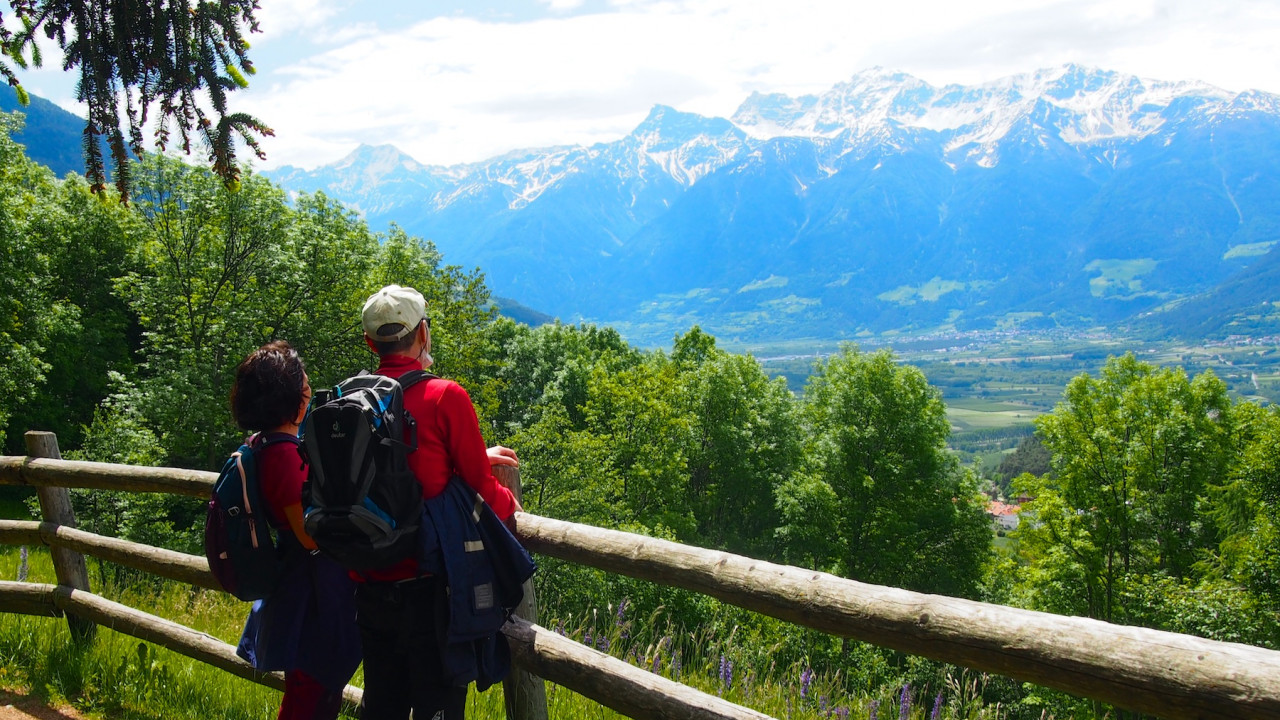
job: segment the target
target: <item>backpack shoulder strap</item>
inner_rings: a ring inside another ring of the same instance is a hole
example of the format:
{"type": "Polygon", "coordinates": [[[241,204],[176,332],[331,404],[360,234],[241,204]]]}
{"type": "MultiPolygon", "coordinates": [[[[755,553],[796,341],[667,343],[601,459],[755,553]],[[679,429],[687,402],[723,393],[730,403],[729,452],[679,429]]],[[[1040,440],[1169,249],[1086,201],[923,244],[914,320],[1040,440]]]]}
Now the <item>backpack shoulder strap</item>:
{"type": "Polygon", "coordinates": [[[257,435],[253,438],[254,442],[250,445],[256,450],[260,450],[277,443],[284,442],[291,442],[296,446],[301,442],[299,437],[290,433],[277,432],[257,435]]]}
{"type": "Polygon", "coordinates": [[[432,379],[439,379],[439,376],[435,375],[424,370],[416,370],[404,374],[397,379],[404,390],[408,389],[419,382],[428,381],[432,379]]]}

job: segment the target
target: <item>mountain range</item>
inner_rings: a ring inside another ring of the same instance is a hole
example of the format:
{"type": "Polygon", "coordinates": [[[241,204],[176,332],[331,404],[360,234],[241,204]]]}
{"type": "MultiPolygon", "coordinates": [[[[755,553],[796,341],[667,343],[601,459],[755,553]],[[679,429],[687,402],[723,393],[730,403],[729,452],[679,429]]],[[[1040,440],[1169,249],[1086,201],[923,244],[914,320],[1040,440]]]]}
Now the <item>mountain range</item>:
{"type": "MultiPolygon", "coordinates": [[[[935,87],[909,75],[874,68],[817,95],[752,94],[730,118],[707,118],[658,105],[632,133],[611,143],[523,150],[469,165],[425,167],[391,146],[362,146],[339,163],[308,171],[287,167],[267,173],[291,191],[323,191],[359,210],[376,227],[389,221],[435,242],[452,262],[482,267],[495,293],[568,320],[592,319],[618,326],[636,341],[662,342],[695,322],[730,340],[839,338],[951,328],[1068,327],[1185,321],[1162,311],[1209,293],[1272,251],[1280,231],[1280,96],[1256,91],[1233,93],[1197,82],[1165,82],[1070,65],[972,86],[935,87]]],[[[1280,299],[1280,291],[1262,279],[1247,296],[1260,303],[1280,299]]],[[[1215,325],[1212,311],[1199,331],[1229,332],[1233,314],[1215,325]]]]}
{"type": "Polygon", "coordinates": [[[449,262],[481,268],[495,294],[568,321],[589,320],[613,325],[635,342],[660,345],[695,323],[731,342],[853,338],[954,329],[1128,327],[1155,334],[1279,333],[1280,260],[1280,97],[1260,91],[1230,92],[1198,82],[1165,82],[1069,64],[974,86],[932,86],[910,75],[873,68],[816,95],[752,94],[730,118],[704,117],[658,105],[631,133],[611,143],[520,150],[479,162],[448,167],[423,165],[392,146],[362,146],[337,163],[310,170],[286,167],[264,173],[292,192],[322,191],[359,211],[376,230],[392,222],[437,244],[449,262]]]}

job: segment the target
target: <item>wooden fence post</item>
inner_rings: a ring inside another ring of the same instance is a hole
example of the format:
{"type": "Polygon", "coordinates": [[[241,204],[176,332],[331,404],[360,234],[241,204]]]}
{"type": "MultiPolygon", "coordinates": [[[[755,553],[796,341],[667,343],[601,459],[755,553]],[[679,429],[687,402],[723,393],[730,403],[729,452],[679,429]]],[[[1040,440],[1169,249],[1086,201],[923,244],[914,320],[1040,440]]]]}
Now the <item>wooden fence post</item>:
{"type": "MultiPolygon", "coordinates": [[[[50,548],[58,584],[80,590],[90,591],[89,576],[83,554],[60,547],[50,548]]],[[[37,493],[44,521],[72,528],[77,526],[68,488],[63,487],[52,487],[38,486],[37,493]]],[[[56,436],[53,432],[29,431],[24,435],[28,456],[33,458],[62,459],[56,436]]],[[[96,624],[68,613],[67,618],[72,635],[79,641],[87,641],[95,635],[96,624]]]]}
{"type": "MultiPolygon", "coordinates": [[[[525,670],[513,667],[507,678],[503,682],[504,700],[507,720],[547,720],[548,714],[545,685],[542,679],[525,670]]],[[[523,501],[519,469],[515,467],[497,465],[492,468],[494,476],[511,492],[517,501],[523,501]]],[[[531,623],[537,623],[537,607],[533,583],[531,579],[524,584],[524,598],[513,614],[531,623]]]]}

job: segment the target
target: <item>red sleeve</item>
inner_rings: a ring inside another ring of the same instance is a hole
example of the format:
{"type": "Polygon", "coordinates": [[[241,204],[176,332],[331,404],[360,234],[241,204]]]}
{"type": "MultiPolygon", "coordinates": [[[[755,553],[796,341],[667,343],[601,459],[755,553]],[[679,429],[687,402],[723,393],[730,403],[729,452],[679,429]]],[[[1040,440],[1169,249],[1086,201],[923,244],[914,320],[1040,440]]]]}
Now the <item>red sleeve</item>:
{"type": "Polygon", "coordinates": [[[449,383],[440,397],[437,416],[441,432],[447,443],[449,456],[454,464],[453,470],[490,505],[499,518],[505,520],[514,513],[515,503],[512,494],[493,477],[484,441],[479,429],[478,418],[466,390],[456,383],[449,383]]]}

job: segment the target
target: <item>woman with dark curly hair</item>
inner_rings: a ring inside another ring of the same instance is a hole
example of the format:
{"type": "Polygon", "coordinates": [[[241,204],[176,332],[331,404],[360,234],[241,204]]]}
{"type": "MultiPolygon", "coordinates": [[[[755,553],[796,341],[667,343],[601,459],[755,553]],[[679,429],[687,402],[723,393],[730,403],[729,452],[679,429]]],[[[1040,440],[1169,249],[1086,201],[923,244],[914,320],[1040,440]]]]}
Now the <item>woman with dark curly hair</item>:
{"type": "Polygon", "coordinates": [[[254,603],[236,653],[262,671],[285,671],[286,688],[278,716],[279,720],[327,720],[338,717],[344,687],[361,660],[352,581],[345,570],[331,560],[314,552],[316,545],[304,531],[301,492],[308,471],[298,451],[298,432],[311,398],[311,389],[302,359],[286,341],[274,341],[250,353],[237,368],[231,395],[231,409],[240,428],[254,433],[247,442],[254,448],[263,497],[271,524],[277,530],[279,554],[286,559],[284,575],[270,597],[254,603]]]}

